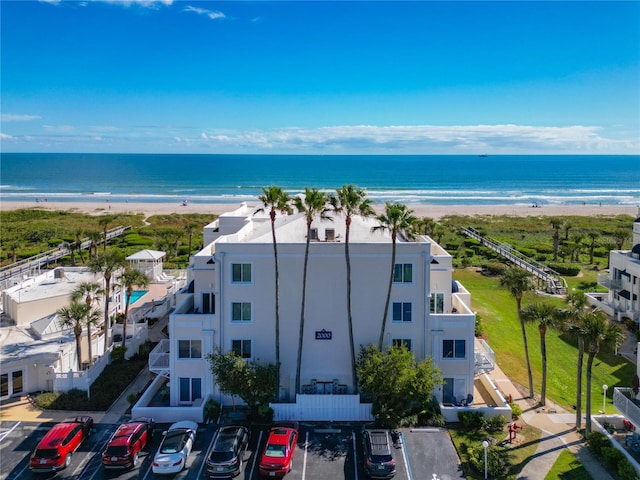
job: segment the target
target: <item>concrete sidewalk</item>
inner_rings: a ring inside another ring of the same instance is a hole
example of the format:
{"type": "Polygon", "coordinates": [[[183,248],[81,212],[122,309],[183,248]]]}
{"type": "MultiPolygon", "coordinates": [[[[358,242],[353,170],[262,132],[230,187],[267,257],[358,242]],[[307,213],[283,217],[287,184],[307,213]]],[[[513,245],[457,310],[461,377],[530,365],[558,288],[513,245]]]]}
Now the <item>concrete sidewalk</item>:
{"type": "MultiPolygon", "coordinates": [[[[599,480],[613,480],[613,478],[595,457],[591,453],[582,438],[575,430],[575,413],[568,412],[547,399],[545,407],[540,407],[533,401],[524,397],[500,368],[496,364],[496,368],[488,374],[496,386],[507,397],[511,395],[512,400],[520,406],[523,412],[520,421],[537,428],[542,432],[536,452],[525,466],[517,478],[529,480],[544,480],[563,449],[567,448],[580,462],[593,478],[599,480]]],[[[584,427],[584,414],[582,424],[584,427]]]]}

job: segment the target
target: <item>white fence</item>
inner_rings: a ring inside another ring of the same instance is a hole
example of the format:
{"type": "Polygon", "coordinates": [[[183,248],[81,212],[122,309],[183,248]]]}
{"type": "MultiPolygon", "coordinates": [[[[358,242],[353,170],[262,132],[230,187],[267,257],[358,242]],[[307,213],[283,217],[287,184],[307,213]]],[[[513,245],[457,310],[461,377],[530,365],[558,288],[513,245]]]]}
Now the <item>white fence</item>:
{"type": "Polygon", "coordinates": [[[298,394],[296,397],[296,403],[271,403],[270,406],[274,411],[274,420],[279,421],[287,420],[302,421],[371,421],[374,419],[371,413],[371,404],[360,402],[360,395],[326,395],[298,394]]]}
{"type": "Polygon", "coordinates": [[[192,405],[184,406],[149,406],[154,396],[167,381],[167,377],[157,376],[138,401],[132,408],[132,418],[141,417],[151,417],[158,423],[173,423],[184,420],[190,420],[199,423],[203,423],[204,419],[204,406],[209,398],[203,400],[199,400],[192,405]]]}
{"type": "Polygon", "coordinates": [[[53,391],[60,392],[64,392],[75,388],[89,392],[89,387],[98,377],[110,362],[110,352],[109,352],[97,358],[92,366],[86,370],[82,371],[74,371],[55,373],[53,384],[53,391]]]}

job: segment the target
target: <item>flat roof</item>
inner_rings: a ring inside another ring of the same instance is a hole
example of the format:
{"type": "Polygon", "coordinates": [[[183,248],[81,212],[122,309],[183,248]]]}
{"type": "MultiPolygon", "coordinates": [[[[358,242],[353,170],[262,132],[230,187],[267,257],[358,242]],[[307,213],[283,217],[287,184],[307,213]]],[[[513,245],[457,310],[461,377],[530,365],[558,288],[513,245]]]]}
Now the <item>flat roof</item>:
{"type": "Polygon", "coordinates": [[[55,297],[70,295],[82,282],[102,282],[102,278],[100,274],[95,274],[85,267],[65,267],[45,272],[37,277],[25,281],[6,290],[6,294],[16,303],[23,303],[55,297]]]}

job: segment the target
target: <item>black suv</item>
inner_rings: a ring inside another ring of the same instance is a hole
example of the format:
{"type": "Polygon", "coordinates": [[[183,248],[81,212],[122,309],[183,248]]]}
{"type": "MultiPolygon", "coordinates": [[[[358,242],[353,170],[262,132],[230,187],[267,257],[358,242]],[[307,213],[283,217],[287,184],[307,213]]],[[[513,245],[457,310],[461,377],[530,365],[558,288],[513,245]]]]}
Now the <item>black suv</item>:
{"type": "Polygon", "coordinates": [[[249,432],[247,428],[240,426],[227,426],[220,429],[209,453],[206,462],[206,473],[209,478],[228,478],[236,476],[240,473],[244,455],[247,448],[249,436],[249,432]]]}
{"type": "Polygon", "coordinates": [[[371,478],[389,479],[395,476],[396,470],[395,460],[393,459],[390,434],[387,430],[377,429],[365,429],[363,432],[363,447],[365,460],[364,465],[366,474],[371,478]]]}

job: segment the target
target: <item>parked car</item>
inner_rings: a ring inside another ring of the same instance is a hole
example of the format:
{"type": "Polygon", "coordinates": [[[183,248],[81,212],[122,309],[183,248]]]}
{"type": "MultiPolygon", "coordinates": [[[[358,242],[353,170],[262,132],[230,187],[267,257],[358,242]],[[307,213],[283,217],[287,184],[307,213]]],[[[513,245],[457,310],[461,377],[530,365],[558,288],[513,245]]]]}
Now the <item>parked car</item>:
{"type": "Polygon", "coordinates": [[[207,456],[206,465],[206,473],[209,478],[228,478],[233,477],[239,474],[241,470],[244,455],[248,446],[249,432],[247,428],[240,426],[228,426],[220,428],[214,442],[207,456]]]}
{"type": "Polygon", "coordinates": [[[72,455],[86,438],[91,435],[93,428],[93,418],[89,416],[80,416],[67,418],[55,425],[49,430],[38,444],[30,459],[29,468],[34,472],[54,472],[68,467],[71,463],[72,455]]]}
{"type": "Polygon", "coordinates": [[[163,433],[164,437],[157,452],[154,457],[152,465],[152,470],[154,474],[175,474],[186,468],[188,457],[193,446],[197,430],[197,424],[192,421],[181,421],[171,425],[169,429],[163,433]]]}
{"type": "Polygon", "coordinates": [[[138,465],[140,453],[151,439],[155,421],[151,418],[141,417],[120,425],[113,435],[112,435],[102,456],[102,463],[105,468],[132,468],[138,465]]]}
{"type": "Polygon", "coordinates": [[[280,423],[271,428],[266,444],[259,463],[259,470],[261,477],[266,477],[271,478],[278,477],[282,477],[291,470],[292,461],[296,446],[298,437],[298,423],[280,423]]]}
{"type": "Polygon", "coordinates": [[[388,431],[381,429],[365,429],[363,432],[363,444],[365,472],[369,478],[384,479],[388,479],[394,477],[396,473],[396,464],[392,454],[391,439],[388,431]]]}

